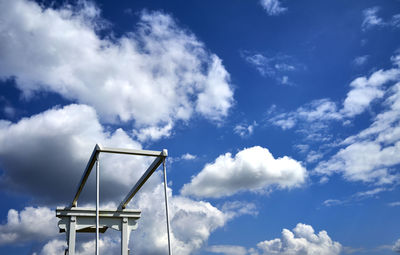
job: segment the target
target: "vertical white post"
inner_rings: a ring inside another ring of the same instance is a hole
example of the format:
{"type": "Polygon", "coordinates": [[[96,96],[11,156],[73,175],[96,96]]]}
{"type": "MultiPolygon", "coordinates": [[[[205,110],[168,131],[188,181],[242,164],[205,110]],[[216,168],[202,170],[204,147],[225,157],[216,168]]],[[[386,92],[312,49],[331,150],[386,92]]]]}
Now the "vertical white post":
{"type": "Polygon", "coordinates": [[[71,215],[69,223],[68,236],[68,255],[75,255],[75,249],[76,231],[76,217],[71,215]]]}
{"type": "Polygon", "coordinates": [[[167,228],[168,242],[168,247],[169,255],[171,255],[172,254],[171,249],[170,232],[169,212],[168,208],[168,204],[167,187],[167,182],[166,169],[165,158],[164,156],[163,163],[164,181],[164,189],[165,197],[166,215],[167,228]]]}
{"type": "Polygon", "coordinates": [[[122,218],[121,221],[121,255],[128,255],[128,244],[129,240],[128,235],[129,235],[128,230],[128,218],[122,218]]]}
{"type": "Polygon", "coordinates": [[[96,250],[95,248],[96,253],[94,254],[99,255],[99,181],[100,177],[99,168],[99,155],[97,155],[96,162],[96,250]]]}

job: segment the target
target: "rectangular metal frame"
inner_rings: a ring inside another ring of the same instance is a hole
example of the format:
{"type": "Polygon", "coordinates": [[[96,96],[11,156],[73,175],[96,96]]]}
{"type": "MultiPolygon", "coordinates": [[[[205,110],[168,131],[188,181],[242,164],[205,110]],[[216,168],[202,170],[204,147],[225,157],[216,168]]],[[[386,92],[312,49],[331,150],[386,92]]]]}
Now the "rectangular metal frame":
{"type": "Polygon", "coordinates": [[[125,149],[115,148],[103,147],[97,143],[94,149],[88,162],[83,175],[79,183],[78,188],[76,192],[73,200],[70,207],[77,207],[77,201],[90,174],[93,167],[97,160],[100,153],[102,152],[106,153],[121,154],[156,157],[156,158],[132,189],[121,203],[119,208],[124,209],[130,201],[148,179],[160,165],[163,161],[168,155],[167,149],[160,151],[143,150],[125,149]]]}

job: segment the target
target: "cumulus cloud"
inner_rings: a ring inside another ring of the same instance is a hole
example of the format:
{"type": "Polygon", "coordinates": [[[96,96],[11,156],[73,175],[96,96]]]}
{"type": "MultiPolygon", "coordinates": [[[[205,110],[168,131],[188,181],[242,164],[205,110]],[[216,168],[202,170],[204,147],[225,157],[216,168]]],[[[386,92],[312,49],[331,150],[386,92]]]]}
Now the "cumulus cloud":
{"type": "Polygon", "coordinates": [[[306,182],[307,174],[306,169],[297,161],[286,156],[275,159],[268,149],[256,146],[239,151],[233,158],[231,153],[227,153],[218,157],[213,163],[206,164],[199,174],[192,178],[191,182],[183,186],[181,193],[185,195],[191,195],[199,197],[219,197],[232,195],[240,191],[249,190],[255,191],[264,189],[265,190],[276,188],[282,189],[298,187],[306,182]]]}
{"type": "MultiPolygon", "coordinates": [[[[4,121],[0,128],[0,163],[3,173],[0,179],[1,187],[10,191],[31,194],[38,203],[66,203],[70,202],[92,151],[96,143],[111,147],[118,147],[138,149],[142,148],[140,144],[132,139],[120,128],[111,133],[103,129],[99,122],[95,111],[92,107],[84,105],[69,105],[62,108],[54,108],[28,118],[24,118],[16,123],[4,121]]],[[[145,170],[150,162],[140,157],[129,157],[122,155],[101,155],[101,183],[103,191],[101,197],[105,201],[123,196],[123,192],[128,190],[145,170]]],[[[94,190],[94,180],[90,179],[88,183],[87,192],[82,193],[83,198],[94,190]]],[[[151,177],[149,183],[153,182],[151,177]]]]}
{"type": "Polygon", "coordinates": [[[179,120],[187,121],[193,114],[199,114],[209,119],[217,121],[226,116],[233,101],[233,92],[228,73],[217,56],[209,52],[202,43],[190,32],[180,28],[172,17],[160,12],[142,12],[135,31],[116,38],[109,36],[100,36],[98,32],[103,22],[100,12],[94,4],[85,4],[78,8],[64,6],[59,9],[43,8],[33,1],[20,0],[12,1],[1,0],[0,5],[0,42],[2,46],[0,53],[0,77],[4,79],[11,78],[15,79],[17,86],[27,98],[32,97],[37,91],[46,91],[58,93],[64,98],[93,106],[105,121],[133,121],[136,128],[144,129],[139,134],[139,139],[144,140],[150,137],[158,138],[169,134],[172,124],[179,120]]]}
{"type": "Polygon", "coordinates": [[[293,232],[287,229],[283,229],[282,233],[282,237],[271,240],[269,240],[258,243],[258,248],[262,250],[264,255],[271,254],[294,255],[312,255],[316,254],[325,255],[337,255],[341,252],[342,248],[341,244],[332,240],[324,229],[317,234],[315,233],[313,227],[305,224],[299,223],[293,230],[293,232]]]}
{"type": "Polygon", "coordinates": [[[58,222],[53,211],[46,207],[27,207],[19,212],[13,209],[8,210],[7,222],[0,226],[0,245],[3,245],[16,243],[20,243],[28,241],[42,241],[54,236],[58,232],[57,223],[58,222]]]}
{"type": "Polygon", "coordinates": [[[287,8],[286,7],[282,7],[281,4],[280,0],[260,0],[260,3],[265,10],[268,14],[273,16],[283,14],[286,10],[287,12],[287,8]]]}

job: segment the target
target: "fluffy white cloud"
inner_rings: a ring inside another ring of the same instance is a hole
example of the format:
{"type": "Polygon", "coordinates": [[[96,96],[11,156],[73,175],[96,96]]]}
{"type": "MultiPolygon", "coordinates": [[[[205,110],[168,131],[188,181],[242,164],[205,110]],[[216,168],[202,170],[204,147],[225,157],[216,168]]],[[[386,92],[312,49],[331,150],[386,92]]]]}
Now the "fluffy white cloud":
{"type": "Polygon", "coordinates": [[[278,238],[261,242],[257,245],[259,249],[261,249],[265,255],[270,254],[293,255],[336,255],[340,253],[342,249],[342,247],[340,243],[331,240],[326,231],[322,230],[318,234],[314,233],[314,229],[309,225],[299,223],[293,230],[293,232],[287,229],[283,229],[281,238],[278,238]]]}
{"type": "Polygon", "coordinates": [[[198,157],[189,153],[184,153],[186,154],[183,154],[180,158],[184,160],[193,160],[197,158],[198,157]]]}
{"type": "Polygon", "coordinates": [[[239,152],[233,158],[231,153],[227,153],[218,157],[214,162],[206,165],[197,176],[193,177],[190,183],[184,185],[180,193],[186,195],[193,195],[199,197],[219,197],[232,195],[240,191],[247,190],[255,190],[279,188],[280,189],[297,187],[303,184],[307,177],[307,171],[299,162],[286,156],[275,159],[271,153],[267,149],[257,146],[245,149],[239,152]]]}
{"type": "Polygon", "coordinates": [[[48,91],[58,93],[68,99],[93,106],[105,121],[134,121],[136,128],[144,128],[138,137],[142,140],[152,135],[156,138],[169,134],[172,124],[178,120],[188,120],[195,112],[213,120],[219,120],[226,116],[233,101],[233,91],[229,81],[229,75],[216,55],[209,53],[202,43],[191,33],[179,27],[171,16],[158,12],[142,12],[136,31],[118,38],[102,37],[97,33],[104,22],[100,16],[100,11],[92,4],[85,3],[79,9],[66,6],[59,9],[43,8],[33,1],[21,0],[10,1],[0,0],[0,42],[3,49],[0,53],[0,77],[4,79],[11,78],[15,79],[17,86],[28,98],[38,91],[48,91]],[[154,126],[159,129],[145,129],[154,126]]]}
{"type": "Polygon", "coordinates": [[[286,11],[288,9],[286,8],[281,6],[281,4],[280,0],[260,0],[260,3],[265,10],[269,15],[279,15],[286,11]]]}
{"type": "Polygon", "coordinates": [[[57,224],[58,220],[56,219],[54,211],[53,211],[46,207],[27,207],[19,212],[13,209],[8,210],[7,222],[0,226],[0,245],[4,245],[14,243],[22,243],[22,242],[35,240],[36,241],[42,241],[54,236],[58,231],[57,224]]]}
{"type": "Polygon", "coordinates": [[[354,181],[372,182],[376,184],[389,184],[400,180],[400,176],[393,167],[400,163],[400,161],[395,155],[400,152],[400,129],[398,125],[400,121],[400,83],[396,83],[386,92],[388,95],[383,104],[384,108],[374,119],[373,123],[367,128],[363,130],[356,135],[348,137],[341,144],[347,146],[340,150],[332,157],[328,160],[319,163],[315,170],[317,173],[329,175],[333,173],[342,173],[347,180],[354,181]]]}
{"type": "MultiPolygon", "coordinates": [[[[65,241],[57,240],[59,239],[54,239],[45,244],[41,251],[40,251],[39,255],[47,255],[62,254],[64,253],[67,246],[65,241]]],[[[33,253],[33,255],[38,255],[38,253],[33,253]]]]}
{"type": "Polygon", "coordinates": [[[398,80],[400,76],[400,69],[394,68],[395,69],[383,70],[379,70],[373,73],[369,78],[365,77],[359,77],[352,81],[350,85],[351,89],[348,93],[346,99],[344,100],[342,112],[345,116],[354,116],[361,113],[370,105],[373,100],[383,97],[385,90],[383,86],[388,82],[398,80]]]}
{"type": "MultiPolygon", "coordinates": [[[[40,203],[49,202],[66,203],[70,202],[92,151],[96,143],[111,147],[117,147],[141,149],[141,145],[130,138],[121,128],[112,133],[105,131],[101,125],[93,108],[85,105],[70,105],[63,108],[57,108],[23,119],[16,123],[3,121],[0,127],[0,164],[4,173],[0,179],[1,187],[12,192],[25,192],[32,195],[36,201],[40,203]]],[[[112,198],[123,196],[145,170],[149,162],[140,157],[129,157],[122,155],[109,155],[103,154],[101,160],[102,200],[106,201],[112,198]]],[[[84,199],[94,192],[94,179],[90,177],[87,188],[82,195],[84,199]]],[[[155,181],[150,178],[150,183],[155,181]]]]}
{"type": "MultiPolygon", "coordinates": [[[[216,208],[207,202],[196,201],[180,196],[172,196],[169,189],[170,213],[173,250],[174,254],[190,254],[195,250],[200,248],[208,238],[212,231],[225,225],[230,216],[228,212],[224,212],[216,208]]],[[[167,249],[167,239],[165,217],[165,211],[163,189],[161,184],[151,192],[142,193],[134,202],[136,206],[142,210],[142,216],[138,230],[133,234],[132,247],[141,254],[164,254],[167,249]]]]}
{"type": "Polygon", "coordinates": [[[400,160],[393,156],[400,152],[400,142],[398,142],[392,146],[390,146],[383,148],[379,143],[371,142],[361,142],[352,144],[345,148],[340,150],[338,153],[329,160],[321,162],[316,168],[316,172],[329,175],[333,173],[333,172],[342,173],[345,179],[352,181],[374,182],[376,184],[385,184],[392,183],[400,177],[392,174],[388,167],[395,165],[400,163],[400,160]]]}

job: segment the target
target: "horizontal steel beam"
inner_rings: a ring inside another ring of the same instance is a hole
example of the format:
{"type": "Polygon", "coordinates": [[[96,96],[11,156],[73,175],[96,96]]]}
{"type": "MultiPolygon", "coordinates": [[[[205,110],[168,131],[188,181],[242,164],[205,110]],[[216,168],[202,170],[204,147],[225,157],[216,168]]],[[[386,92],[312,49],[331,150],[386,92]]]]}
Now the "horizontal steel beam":
{"type": "Polygon", "coordinates": [[[123,154],[133,155],[146,156],[151,156],[155,157],[162,156],[166,156],[168,155],[164,155],[164,151],[160,151],[142,150],[126,149],[114,148],[102,147],[101,149],[100,147],[100,152],[110,153],[123,154]]]}
{"type": "MultiPolygon", "coordinates": [[[[163,161],[165,157],[163,156],[161,157],[157,157],[138,181],[125,198],[121,203],[119,207],[119,209],[125,209],[127,205],[130,201],[140,189],[149,178],[160,165],[163,161]]],[[[167,155],[166,150],[162,150],[165,151],[165,155],[167,155]]]]}
{"type": "MultiPolygon", "coordinates": [[[[60,218],[61,217],[69,217],[73,216],[82,217],[94,217],[96,216],[96,212],[95,208],[71,208],[57,207],[56,212],[56,216],[60,218]]],[[[139,219],[141,216],[141,210],[134,209],[124,210],[119,210],[105,209],[99,211],[99,215],[100,217],[121,218],[132,218],[139,219]]]]}

